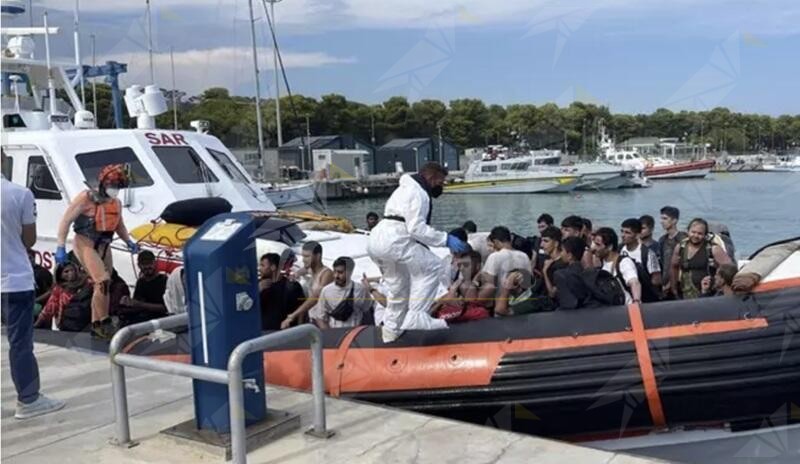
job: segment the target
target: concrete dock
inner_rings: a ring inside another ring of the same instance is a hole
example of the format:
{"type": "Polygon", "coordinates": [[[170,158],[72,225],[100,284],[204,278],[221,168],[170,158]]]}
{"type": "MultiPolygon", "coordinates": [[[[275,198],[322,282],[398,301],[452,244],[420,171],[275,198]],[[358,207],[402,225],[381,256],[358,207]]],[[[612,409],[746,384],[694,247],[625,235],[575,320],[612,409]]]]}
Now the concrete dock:
{"type": "MultiPolygon", "coordinates": [[[[140,443],[132,448],[121,448],[109,444],[114,425],[108,360],[104,356],[40,344],[35,349],[39,363],[43,393],[67,401],[66,407],[59,412],[19,422],[13,418],[16,396],[8,368],[8,346],[4,332],[2,338],[2,462],[7,463],[221,463],[222,459],[195,448],[177,444],[158,432],[193,417],[191,380],[127,368],[128,388],[132,438],[140,443]]],[[[428,463],[457,462],[461,464],[482,463],[501,463],[642,464],[662,461],[591,449],[526,435],[366,404],[330,398],[326,401],[329,427],[337,433],[327,441],[302,434],[311,421],[311,395],[284,389],[269,388],[267,394],[268,406],[301,414],[303,429],[250,453],[247,461],[253,463],[428,463]]]]}

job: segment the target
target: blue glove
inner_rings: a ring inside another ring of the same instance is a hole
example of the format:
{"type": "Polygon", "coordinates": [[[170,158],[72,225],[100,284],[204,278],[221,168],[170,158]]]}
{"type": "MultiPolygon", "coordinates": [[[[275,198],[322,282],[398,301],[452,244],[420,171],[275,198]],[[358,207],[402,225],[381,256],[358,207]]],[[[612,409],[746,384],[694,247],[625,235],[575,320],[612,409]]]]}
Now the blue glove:
{"type": "Polygon", "coordinates": [[[65,248],[65,246],[58,246],[55,253],[55,258],[56,264],[61,265],[65,263],[67,259],[67,254],[65,248]]]}
{"type": "Polygon", "coordinates": [[[130,252],[133,254],[138,254],[139,252],[139,248],[137,244],[133,241],[129,239],[126,243],[130,252]]]}
{"type": "Polygon", "coordinates": [[[469,246],[467,243],[463,241],[459,238],[451,234],[448,234],[446,244],[449,249],[450,249],[451,253],[463,253],[469,250],[469,246]]]}

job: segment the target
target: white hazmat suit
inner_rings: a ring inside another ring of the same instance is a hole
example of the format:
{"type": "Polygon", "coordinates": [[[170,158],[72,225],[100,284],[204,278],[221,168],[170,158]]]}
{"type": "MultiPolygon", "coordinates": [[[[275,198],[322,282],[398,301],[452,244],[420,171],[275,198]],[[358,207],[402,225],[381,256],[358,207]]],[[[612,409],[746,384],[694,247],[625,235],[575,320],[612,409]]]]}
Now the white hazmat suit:
{"type": "Polygon", "coordinates": [[[368,245],[368,252],[371,258],[381,270],[387,293],[387,305],[383,320],[384,330],[398,336],[406,329],[418,329],[429,330],[448,328],[445,321],[431,317],[428,311],[438,294],[441,276],[444,271],[442,260],[426,247],[444,247],[447,242],[447,233],[432,228],[429,224],[431,199],[427,191],[409,174],[400,177],[399,185],[387,201],[384,212],[384,218],[371,230],[368,245]]]}

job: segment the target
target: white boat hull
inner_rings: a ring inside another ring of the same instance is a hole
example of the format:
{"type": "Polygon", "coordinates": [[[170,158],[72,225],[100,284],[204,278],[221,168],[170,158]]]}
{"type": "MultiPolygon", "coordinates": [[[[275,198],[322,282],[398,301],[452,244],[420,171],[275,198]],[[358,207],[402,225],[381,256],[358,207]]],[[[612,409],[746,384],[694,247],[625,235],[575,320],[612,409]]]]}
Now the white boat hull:
{"type": "Polygon", "coordinates": [[[479,181],[468,181],[450,185],[445,188],[445,193],[452,194],[518,194],[541,193],[560,193],[569,192],[573,190],[578,186],[580,178],[575,176],[563,176],[561,177],[545,177],[495,180],[479,181]]]}
{"type": "Polygon", "coordinates": [[[275,188],[261,187],[267,197],[277,208],[282,208],[307,204],[313,203],[315,199],[314,183],[307,183],[309,184],[295,185],[275,188]]]}

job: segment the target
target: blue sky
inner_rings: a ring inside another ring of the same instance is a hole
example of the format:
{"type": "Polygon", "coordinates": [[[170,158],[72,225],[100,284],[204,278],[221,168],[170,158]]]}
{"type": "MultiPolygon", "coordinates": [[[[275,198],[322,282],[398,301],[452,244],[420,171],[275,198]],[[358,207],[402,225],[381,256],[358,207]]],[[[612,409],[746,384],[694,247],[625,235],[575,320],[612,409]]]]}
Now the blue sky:
{"type": "MultiPolygon", "coordinates": [[[[671,0],[592,0],[505,0],[501,2],[437,0],[286,0],[276,5],[279,38],[293,91],[314,96],[336,92],[358,101],[375,103],[394,95],[404,95],[412,99],[477,97],[494,104],[555,102],[562,105],[578,100],[609,104],[614,112],[650,112],[657,108],[698,109],[726,106],[738,111],[771,114],[800,113],[800,3],[796,0],[671,0]]],[[[247,2],[243,0],[153,0],[157,82],[163,86],[169,85],[169,49],[174,47],[178,86],[194,94],[209,86],[224,85],[237,94],[253,94],[247,2]]],[[[88,62],[89,34],[96,33],[98,59],[116,59],[130,64],[126,83],[146,81],[148,73],[143,27],[144,0],[81,0],[83,49],[88,62]]],[[[53,22],[64,28],[54,52],[65,60],[71,60],[72,0],[34,0],[36,16],[46,6],[53,22]]],[[[273,95],[271,48],[264,21],[257,22],[265,93],[273,95]]],[[[259,0],[255,0],[259,19],[262,13],[259,0]]],[[[27,25],[27,19],[12,24],[27,25]]]]}

